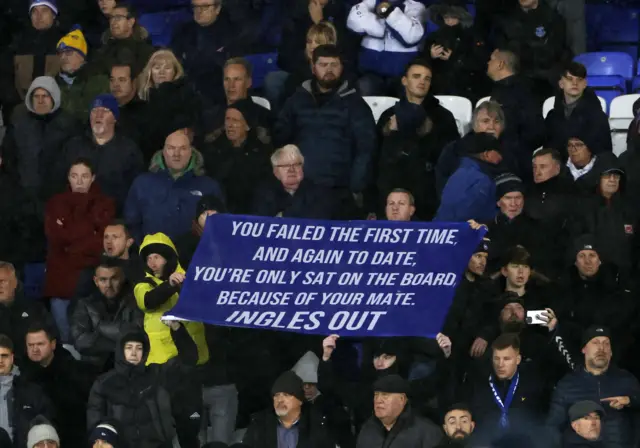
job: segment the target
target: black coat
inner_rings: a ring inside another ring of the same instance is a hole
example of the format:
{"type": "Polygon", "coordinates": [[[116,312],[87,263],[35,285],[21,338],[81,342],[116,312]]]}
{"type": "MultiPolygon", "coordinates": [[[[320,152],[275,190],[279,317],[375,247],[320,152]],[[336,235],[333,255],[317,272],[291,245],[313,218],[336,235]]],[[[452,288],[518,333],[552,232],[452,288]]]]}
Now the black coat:
{"type": "Polygon", "coordinates": [[[306,179],[302,181],[297,191],[292,195],[286,192],[280,182],[274,177],[268,180],[257,190],[253,200],[252,214],[260,216],[275,216],[281,213],[283,217],[318,219],[332,219],[336,211],[334,196],[331,188],[319,186],[306,179]]]}
{"type": "Polygon", "coordinates": [[[183,325],[178,332],[170,332],[178,348],[178,356],[161,365],[157,364],[145,365],[150,346],[145,333],[141,330],[135,333],[136,340],[144,340],[144,355],[140,364],[134,366],[124,360],[123,348],[128,335],[123,336],[117,346],[115,369],[97,378],[90,392],[87,409],[87,423],[89,430],[106,418],[116,419],[122,425],[125,439],[130,446],[147,447],[172,447],[171,442],[175,435],[172,413],[173,409],[172,404],[185,405],[177,400],[172,401],[173,393],[181,388],[181,383],[188,381],[186,376],[189,366],[195,366],[197,359],[197,349],[183,325]]]}
{"type": "Polygon", "coordinates": [[[79,299],[73,309],[70,319],[70,328],[75,347],[85,360],[99,367],[105,371],[105,367],[110,365],[119,339],[124,333],[142,328],[144,316],[137,306],[131,292],[124,288],[124,293],[119,297],[111,300],[104,297],[97,289],[90,295],[79,299]]]}
{"type": "MultiPolygon", "coordinates": [[[[336,444],[330,439],[328,428],[326,428],[324,418],[319,414],[304,406],[303,410],[297,425],[299,433],[296,448],[333,448],[336,444]]],[[[272,409],[268,409],[255,416],[248,428],[244,437],[242,443],[252,448],[278,448],[277,428],[280,422],[272,409]]]]}
{"type": "Polygon", "coordinates": [[[13,447],[18,448],[24,448],[27,444],[27,436],[33,420],[37,417],[42,417],[49,421],[53,421],[55,416],[55,410],[50,400],[44,393],[42,388],[28,381],[21,376],[13,374],[13,382],[12,387],[7,405],[11,413],[11,423],[13,431],[13,447]]]}
{"type": "Polygon", "coordinates": [[[251,130],[245,142],[238,148],[234,147],[224,134],[216,140],[202,149],[206,171],[209,176],[217,180],[222,185],[227,202],[227,207],[230,213],[237,214],[249,214],[251,210],[251,205],[254,192],[272,173],[270,158],[272,151],[271,146],[263,143],[257,138],[255,131],[251,130]]]}
{"type": "Polygon", "coordinates": [[[601,439],[594,441],[590,441],[580,436],[572,430],[567,430],[568,434],[564,436],[562,444],[562,448],[604,448],[605,445],[601,439]]]}
{"type": "Polygon", "coordinates": [[[116,131],[132,140],[139,148],[143,147],[145,141],[144,128],[145,122],[146,104],[136,96],[126,104],[119,106],[119,118],[116,125],[116,131]]]}
{"type": "Polygon", "coordinates": [[[589,149],[594,153],[612,152],[612,146],[611,133],[607,115],[602,109],[600,102],[594,91],[587,87],[582,97],[577,102],[574,109],[569,116],[565,118],[565,106],[563,93],[559,92],[556,96],[554,108],[550,111],[545,120],[545,124],[547,136],[547,146],[554,148],[567,158],[567,143],[570,137],[584,136],[588,139],[589,149]]]}
{"type": "Polygon", "coordinates": [[[383,216],[388,193],[395,188],[404,188],[412,192],[416,201],[416,215],[423,220],[432,220],[438,206],[436,187],[435,168],[443,148],[447,144],[458,139],[459,135],[455,119],[450,111],[440,105],[440,102],[432,95],[428,95],[422,104],[427,115],[423,124],[413,132],[392,131],[388,129],[387,123],[396,113],[396,107],[402,107],[405,100],[401,100],[400,104],[387,109],[378,120],[378,128],[381,139],[381,147],[378,163],[377,185],[380,197],[380,211],[383,216]]]}
{"type": "Polygon", "coordinates": [[[589,400],[598,403],[604,398],[619,396],[627,396],[631,399],[630,406],[619,411],[604,405],[606,413],[602,419],[602,430],[601,437],[604,447],[611,448],[620,448],[634,446],[635,434],[634,412],[640,403],[640,385],[635,377],[625,370],[610,366],[606,372],[596,377],[581,367],[574,372],[567,375],[558,383],[552,398],[547,422],[550,427],[557,431],[572,431],[567,420],[569,407],[578,401],[589,400]]]}
{"type": "Polygon", "coordinates": [[[53,422],[59,433],[62,443],[68,448],[86,448],[86,414],[85,410],[90,388],[95,378],[89,366],[75,360],[67,350],[58,345],[54,355],[53,360],[46,368],[32,362],[27,363],[24,369],[24,373],[30,381],[42,387],[46,396],[50,398],[56,410],[56,414],[53,422]]]}
{"type": "Polygon", "coordinates": [[[111,140],[103,145],[98,145],[95,141],[92,134],[89,132],[83,135],[73,138],[64,146],[64,153],[59,162],[57,172],[57,178],[62,186],[65,182],[68,170],[71,163],[81,157],[88,159],[92,162],[97,183],[104,194],[114,200],[118,211],[122,210],[125,201],[129,190],[137,175],[145,171],[140,150],[134,142],[123,135],[115,134],[111,140]]]}
{"type": "Polygon", "coordinates": [[[512,219],[499,212],[495,219],[487,224],[489,231],[487,236],[491,241],[491,247],[490,256],[488,262],[487,271],[490,275],[500,270],[502,266],[503,257],[510,248],[520,245],[527,249],[532,256],[533,267],[537,268],[539,264],[543,268],[546,264],[546,259],[548,255],[540,250],[540,246],[544,239],[544,230],[531,218],[524,212],[512,219]]]}
{"type": "Polygon", "coordinates": [[[370,417],[363,426],[358,436],[356,448],[431,448],[437,446],[442,437],[442,433],[438,426],[429,420],[420,417],[413,412],[408,403],[391,430],[387,432],[386,428],[382,424],[375,416],[370,417]]]}
{"type": "Polygon", "coordinates": [[[105,73],[109,73],[111,67],[121,60],[131,61],[137,67],[144,67],[153,53],[154,49],[150,42],[149,35],[147,31],[136,23],[132,36],[125,39],[116,39],[112,37],[109,29],[106,30],[101,39],[103,44],[94,56],[97,65],[99,65],[99,69],[105,73]]]}

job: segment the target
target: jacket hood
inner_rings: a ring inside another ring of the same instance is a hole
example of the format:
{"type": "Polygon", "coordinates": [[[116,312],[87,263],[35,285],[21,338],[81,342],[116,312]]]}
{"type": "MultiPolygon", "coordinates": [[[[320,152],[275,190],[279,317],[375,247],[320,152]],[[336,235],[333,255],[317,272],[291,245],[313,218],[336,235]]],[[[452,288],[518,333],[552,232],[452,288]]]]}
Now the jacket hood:
{"type": "Polygon", "coordinates": [[[318,383],[318,376],[317,372],[319,364],[319,358],[314,352],[308,351],[300,358],[292,370],[295,373],[301,378],[304,383],[318,383]]]}
{"type": "Polygon", "coordinates": [[[29,88],[25,97],[25,105],[30,112],[35,113],[35,111],[32,105],[32,95],[35,89],[41,88],[47,91],[52,98],[53,102],[53,107],[49,115],[55,112],[60,108],[61,102],[61,92],[54,78],[49,76],[41,76],[34,79],[29,88]]]}
{"type": "Polygon", "coordinates": [[[465,28],[470,28],[473,24],[473,16],[468,11],[464,3],[453,0],[449,0],[430,6],[427,10],[427,15],[428,19],[440,27],[445,26],[444,21],[444,16],[447,15],[458,18],[462,27],[465,28]]]}
{"type": "Polygon", "coordinates": [[[148,267],[146,263],[147,256],[153,253],[156,253],[164,257],[167,261],[164,271],[166,277],[177,270],[184,273],[184,270],[179,263],[177,250],[171,239],[166,235],[162,233],[156,233],[145,237],[139,251],[140,257],[144,264],[144,267],[147,277],[153,277],[153,274],[148,267]]]}
{"type": "Polygon", "coordinates": [[[117,370],[122,372],[129,371],[133,372],[136,371],[144,371],[145,366],[150,352],[150,343],[147,335],[144,331],[141,330],[137,331],[132,331],[125,334],[121,337],[116,346],[115,357],[115,366],[117,370]],[[124,355],[124,347],[127,342],[141,342],[143,345],[143,354],[141,362],[137,365],[133,365],[126,361],[124,355]]]}
{"type": "MultiPolygon", "coordinates": [[[[356,93],[356,89],[349,86],[349,82],[345,80],[340,86],[337,90],[337,94],[341,97],[345,97],[356,93]]],[[[302,88],[309,93],[313,94],[313,90],[312,85],[313,79],[303,81],[302,88]]]]}
{"type": "MultiPolygon", "coordinates": [[[[192,156],[187,166],[176,178],[192,170],[195,176],[201,176],[205,174],[204,156],[196,149],[192,147],[192,156]]],[[[168,171],[163,155],[163,150],[158,150],[153,156],[148,170],[153,173],[163,171],[168,171]]]]}

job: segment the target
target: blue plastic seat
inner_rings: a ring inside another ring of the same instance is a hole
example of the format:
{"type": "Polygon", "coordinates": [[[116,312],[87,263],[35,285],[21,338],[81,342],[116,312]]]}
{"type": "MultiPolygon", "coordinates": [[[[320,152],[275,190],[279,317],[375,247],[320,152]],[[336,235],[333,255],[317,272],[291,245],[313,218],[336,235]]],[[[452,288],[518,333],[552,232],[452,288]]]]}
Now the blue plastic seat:
{"type": "Polygon", "coordinates": [[[175,27],[180,24],[193,19],[190,9],[185,8],[156,13],[144,14],[139,17],[139,23],[149,32],[153,45],[159,47],[166,47],[170,45],[175,27]]]}
{"type": "Polygon", "coordinates": [[[586,53],[576,56],[574,60],[583,64],[587,69],[588,76],[619,76],[626,80],[632,80],[634,73],[634,62],[629,54],[618,52],[596,52],[592,53],[586,53]]]}
{"type": "Polygon", "coordinates": [[[261,88],[264,83],[264,79],[268,73],[278,70],[277,61],[278,56],[277,53],[265,53],[261,54],[245,55],[244,57],[251,63],[253,71],[252,80],[252,87],[255,89],[261,88]]]}
{"type": "Polygon", "coordinates": [[[609,107],[613,99],[626,93],[626,81],[623,77],[615,75],[610,76],[587,76],[587,83],[595,92],[599,96],[605,99],[607,103],[607,111],[609,107]]]}
{"type": "Polygon", "coordinates": [[[38,299],[42,298],[45,276],[45,263],[29,263],[24,265],[24,279],[23,286],[25,297],[29,299],[38,299]]]}

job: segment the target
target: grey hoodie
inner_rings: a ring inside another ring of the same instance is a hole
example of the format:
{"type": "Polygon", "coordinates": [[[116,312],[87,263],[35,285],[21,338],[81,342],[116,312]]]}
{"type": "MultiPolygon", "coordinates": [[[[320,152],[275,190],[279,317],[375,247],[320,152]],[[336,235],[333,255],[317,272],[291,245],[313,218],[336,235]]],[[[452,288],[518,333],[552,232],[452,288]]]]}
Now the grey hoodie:
{"type": "Polygon", "coordinates": [[[53,113],[59,109],[61,104],[61,92],[54,78],[47,76],[41,76],[34,79],[29,88],[25,97],[25,103],[26,107],[30,112],[35,113],[32,104],[32,95],[35,89],[41,88],[47,91],[53,99],[53,107],[50,113],[53,113]]]}

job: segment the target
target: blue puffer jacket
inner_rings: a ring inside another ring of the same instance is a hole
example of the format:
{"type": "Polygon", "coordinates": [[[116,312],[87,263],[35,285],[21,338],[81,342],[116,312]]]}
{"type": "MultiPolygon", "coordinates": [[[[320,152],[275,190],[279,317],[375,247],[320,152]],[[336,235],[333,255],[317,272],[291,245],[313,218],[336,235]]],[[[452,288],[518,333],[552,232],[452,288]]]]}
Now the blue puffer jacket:
{"type": "Polygon", "coordinates": [[[192,221],[195,217],[197,203],[203,195],[214,195],[222,200],[223,196],[219,184],[214,180],[204,175],[202,154],[193,149],[193,156],[184,173],[179,177],[174,179],[165,166],[161,151],[154,156],[151,163],[150,172],[139,175],[135,180],[130,190],[126,201],[124,213],[125,220],[129,226],[136,242],[141,243],[145,235],[157,233],[163,233],[170,237],[174,238],[191,230],[192,221]]]}
{"type": "Polygon", "coordinates": [[[604,398],[623,396],[627,396],[631,399],[629,407],[622,410],[616,410],[603,403],[606,411],[603,422],[601,438],[607,448],[624,448],[634,446],[634,414],[631,409],[637,410],[640,405],[640,385],[635,377],[627,371],[611,366],[604,374],[597,376],[593,375],[582,368],[565,376],[557,385],[553,395],[548,416],[548,425],[558,431],[571,431],[568,419],[568,408],[579,400],[590,400],[598,403],[604,398]]]}
{"type": "Polygon", "coordinates": [[[293,96],[288,99],[278,118],[274,131],[274,136],[277,145],[297,144],[305,159],[304,175],[318,185],[332,187],[345,187],[356,193],[362,192],[368,185],[372,174],[372,160],[377,147],[376,126],[371,110],[359,94],[345,81],[339,89],[324,101],[320,101],[311,81],[306,81],[293,96]]]}
{"type": "Polygon", "coordinates": [[[463,157],[459,167],[447,182],[442,194],[441,203],[434,221],[462,222],[473,219],[479,222],[486,222],[492,220],[497,214],[496,195],[496,186],[493,178],[484,171],[480,161],[469,157],[463,157]]]}

